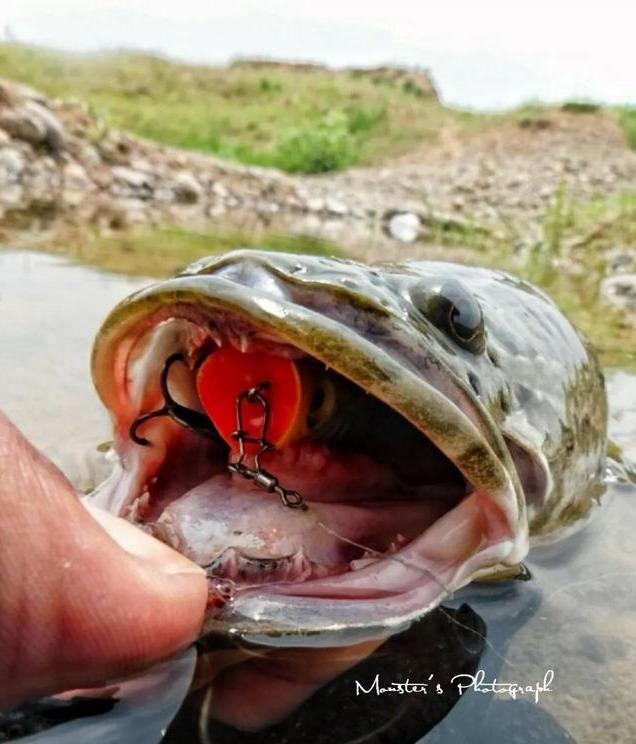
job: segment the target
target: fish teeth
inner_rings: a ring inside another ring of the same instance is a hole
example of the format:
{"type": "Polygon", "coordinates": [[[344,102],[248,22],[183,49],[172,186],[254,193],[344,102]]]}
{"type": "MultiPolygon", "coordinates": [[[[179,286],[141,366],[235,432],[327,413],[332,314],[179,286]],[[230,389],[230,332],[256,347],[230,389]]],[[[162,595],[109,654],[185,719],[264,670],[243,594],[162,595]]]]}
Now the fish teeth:
{"type": "Polygon", "coordinates": [[[208,577],[226,579],[243,583],[255,584],[278,581],[302,581],[312,575],[314,566],[302,549],[291,556],[271,557],[258,557],[248,556],[234,548],[227,548],[224,552],[205,567],[208,577]]]}
{"type": "Polygon", "coordinates": [[[386,553],[392,554],[397,552],[410,542],[408,538],[401,534],[397,534],[393,541],[391,543],[386,553]]]}
{"type": "Polygon", "coordinates": [[[215,576],[230,579],[236,579],[238,575],[238,552],[233,548],[227,548],[215,559],[205,567],[208,576],[215,576]]]}
{"type": "Polygon", "coordinates": [[[377,557],[373,558],[369,558],[361,557],[361,558],[351,561],[349,565],[350,570],[354,571],[362,569],[379,561],[381,559],[377,557]]]}
{"type": "Polygon", "coordinates": [[[304,580],[311,575],[313,564],[307,557],[302,547],[292,558],[290,567],[292,575],[289,577],[298,580],[304,580]]]}
{"type": "Polygon", "coordinates": [[[239,338],[239,345],[241,353],[247,353],[250,345],[250,341],[248,337],[243,334],[241,334],[239,338]]]}

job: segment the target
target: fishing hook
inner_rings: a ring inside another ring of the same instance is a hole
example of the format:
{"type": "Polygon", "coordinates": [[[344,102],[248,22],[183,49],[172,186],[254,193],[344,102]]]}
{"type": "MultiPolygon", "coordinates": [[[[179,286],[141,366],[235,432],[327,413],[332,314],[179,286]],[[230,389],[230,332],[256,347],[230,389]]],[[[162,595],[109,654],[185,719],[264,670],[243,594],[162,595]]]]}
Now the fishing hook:
{"type": "Polygon", "coordinates": [[[168,416],[188,430],[205,437],[214,440],[221,441],[221,438],[209,419],[205,414],[186,407],[174,400],[169,391],[168,378],[171,367],[177,362],[187,363],[182,353],[174,353],[166,361],[160,377],[160,388],[165,403],[163,407],[140,416],[132,422],[129,431],[131,439],[136,443],[142,446],[149,446],[152,442],[137,433],[139,428],[151,419],[163,416],[168,416]]]}

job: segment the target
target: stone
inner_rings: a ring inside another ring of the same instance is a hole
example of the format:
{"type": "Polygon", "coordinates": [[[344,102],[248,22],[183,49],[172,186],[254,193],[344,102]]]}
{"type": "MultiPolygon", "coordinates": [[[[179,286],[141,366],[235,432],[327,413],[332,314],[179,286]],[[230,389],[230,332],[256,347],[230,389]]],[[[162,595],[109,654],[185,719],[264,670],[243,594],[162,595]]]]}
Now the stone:
{"type": "Polygon", "coordinates": [[[20,207],[24,205],[25,196],[23,187],[18,183],[8,184],[4,185],[0,183],[0,203],[3,207],[10,208],[20,207]]]}
{"type": "Polygon", "coordinates": [[[76,207],[86,200],[95,189],[95,185],[89,178],[85,170],[79,163],[74,162],[70,162],[64,165],[62,173],[63,185],[62,196],[63,202],[69,206],[76,207]]]}
{"type": "Polygon", "coordinates": [[[415,214],[411,212],[395,213],[389,220],[387,229],[390,236],[399,241],[409,243],[414,242],[418,237],[422,228],[422,224],[420,218],[415,214]]]}
{"type": "Polygon", "coordinates": [[[11,148],[2,148],[0,151],[0,185],[10,183],[17,183],[20,179],[24,171],[26,165],[24,157],[18,150],[11,148]]]}
{"type": "Polygon", "coordinates": [[[337,199],[327,199],[325,204],[327,211],[334,215],[339,216],[344,216],[348,214],[350,210],[345,203],[337,199]]]}
{"type": "Polygon", "coordinates": [[[111,187],[111,191],[116,197],[131,198],[143,198],[147,199],[151,197],[153,192],[153,181],[152,177],[149,173],[141,171],[125,166],[113,166],[112,171],[114,181],[111,187]]]}
{"type": "Polygon", "coordinates": [[[186,172],[176,174],[174,189],[176,200],[181,203],[195,203],[201,198],[203,191],[201,185],[193,175],[186,172]]]}
{"type": "Polygon", "coordinates": [[[600,285],[600,296],[602,301],[608,305],[616,309],[624,312],[631,316],[633,321],[636,322],[636,273],[620,274],[603,279],[600,285]]]}
{"type": "Polygon", "coordinates": [[[11,107],[0,107],[0,128],[4,129],[11,137],[37,145],[46,145],[51,152],[57,153],[61,149],[64,138],[64,131],[62,125],[52,112],[39,102],[32,100],[28,100],[18,105],[11,107]]]}
{"type": "Polygon", "coordinates": [[[55,204],[61,195],[62,187],[62,176],[59,170],[54,166],[50,166],[42,159],[31,163],[25,172],[23,180],[25,191],[25,195],[30,202],[41,206],[51,206],[55,204]]]}
{"type": "Polygon", "coordinates": [[[63,170],[64,184],[66,189],[75,190],[83,190],[92,189],[93,185],[88,176],[85,169],[78,163],[74,162],[70,162],[65,165],[63,170]]]}
{"type": "Polygon", "coordinates": [[[615,274],[633,273],[636,269],[636,250],[625,248],[615,248],[607,253],[606,257],[608,269],[610,273],[615,274]]]}
{"type": "Polygon", "coordinates": [[[307,210],[315,213],[324,211],[325,207],[325,202],[323,199],[316,197],[307,200],[306,203],[307,210]]]}
{"type": "Polygon", "coordinates": [[[217,196],[223,199],[227,198],[229,196],[229,192],[227,188],[221,183],[217,181],[212,186],[212,192],[217,196]]]}

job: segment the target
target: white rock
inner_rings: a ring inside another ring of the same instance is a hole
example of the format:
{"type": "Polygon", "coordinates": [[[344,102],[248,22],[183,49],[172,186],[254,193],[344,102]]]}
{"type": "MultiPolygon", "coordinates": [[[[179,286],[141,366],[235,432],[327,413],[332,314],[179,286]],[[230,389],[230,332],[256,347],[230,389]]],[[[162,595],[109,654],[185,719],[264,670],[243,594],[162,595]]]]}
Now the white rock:
{"type": "Polygon", "coordinates": [[[345,203],[339,200],[335,199],[327,199],[325,205],[327,210],[332,214],[340,216],[344,216],[348,214],[350,210],[345,203]]]}
{"type": "Polygon", "coordinates": [[[186,172],[181,172],[175,178],[175,191],[177,199],[179,202],[193,203],[199,200],[202,195],[202,187],[194,176],[186,172]]]}
{"type": "Polygon", "coordinates": [[[613,274],[619,274],[632,273],[636,268],[636,250],[628,248],[616,248],[609,252],[606,256],[609,272],[613,274]]]}
{"type": "Polygon", "coordinates": [[[64,166],[63,175],[65,188],[71,190],[80,190],[93,189],[94,187],[87,174],[85,169],[78,163],[74,162],[69,162],[64,166]]]}
{"type": "Polygon", "coordinates": [[[402,242],[410,243],[416,240],[420,233],[422,228],[422,224],[420,219],[415,213],[406,212],[394,214],[390,219],[388,225],[388,231],[391,237],[402,242]]]}
{"type": "Polygon", "coordinates": [[[217,196],[223,199],[229,196],[229,192],[227,188],[221,183],[217,181],[213,184],[212,188],[212,192],[217,196]]]}
{"type": "Polygon", "coordinates": [[[29,100],[10,108],[0,108],[0,127],[5,130],[13,137],[34,144],[45,144],[53,149],[59,149],[64,138],[64,130],[58,119],[48,108],[34,100],[29,100]]]}
{"type": "Polygon", "coordinates": [[[133,189],[151,188],[150,178],[147,172],[140,171],[124,166],[116,166],[112,168],[113,176],[118,180],[133,189]]]}
{"type": "Polygon", "coordinates": [[[325,208],[325,202],[323,199],[315,197],[317,198],[311,198],[307,200],[306,205],[308,211],[313,212],[322,212],[325,208]]]}
{"type": "Polygon", "coordinates": [[[20,178],[25,168],[25,161],[21,153],[14,149],[10,148],[0,149],[0,184],[11,183],[16,183],[20,178]]]}
{"type": "Polygon", "coordinates": [[[615,308],[631,314],[636,314],[636,273],[629,274],[620,274],[606,278],[601,282],[600,289],[600,294],[602,301],[615,308]]]}

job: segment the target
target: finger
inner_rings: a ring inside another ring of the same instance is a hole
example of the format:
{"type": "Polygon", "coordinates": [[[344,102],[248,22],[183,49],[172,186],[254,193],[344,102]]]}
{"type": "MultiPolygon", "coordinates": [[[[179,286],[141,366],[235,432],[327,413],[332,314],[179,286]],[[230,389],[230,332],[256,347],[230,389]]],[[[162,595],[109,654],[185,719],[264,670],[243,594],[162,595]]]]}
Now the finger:
{"type": "Polygon", "coordinates": [[[90,514],[60,471],[34,449],[9,421],[0,413],[0,704],[7,706],[27,696],[57,691],[70,687],[88,686],[121,676],[166,657],[192,642],[200,630],[207,597],[206,581],[202,569],[121,519],[94,511],[90,514]]]}

